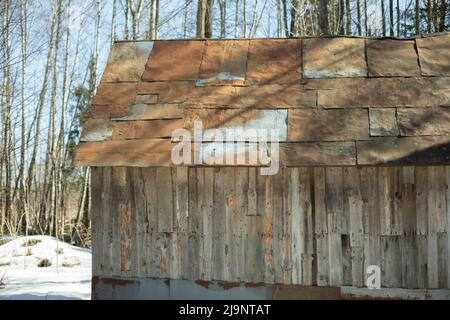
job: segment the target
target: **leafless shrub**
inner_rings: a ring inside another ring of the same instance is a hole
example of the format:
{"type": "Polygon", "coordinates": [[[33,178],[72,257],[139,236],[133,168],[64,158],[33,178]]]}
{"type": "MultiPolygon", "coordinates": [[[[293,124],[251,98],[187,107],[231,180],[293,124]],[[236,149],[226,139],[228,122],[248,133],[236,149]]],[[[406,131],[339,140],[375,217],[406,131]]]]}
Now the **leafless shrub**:
{"type": "Polygon", "coordinates": [[[38,239],[30,239],[26,241],[25,240],[22,246],[25,247],[29,247],[34,246],[39,243],[43,241],[40,240],[38,239]]]}
{"type": "Polygon", "coordinates": [[[43,267],[50,267],[52,265],[49,259],[45,258],[46,259],[42,259],[38,264],[38,267],[42,268],[43,267]]]}

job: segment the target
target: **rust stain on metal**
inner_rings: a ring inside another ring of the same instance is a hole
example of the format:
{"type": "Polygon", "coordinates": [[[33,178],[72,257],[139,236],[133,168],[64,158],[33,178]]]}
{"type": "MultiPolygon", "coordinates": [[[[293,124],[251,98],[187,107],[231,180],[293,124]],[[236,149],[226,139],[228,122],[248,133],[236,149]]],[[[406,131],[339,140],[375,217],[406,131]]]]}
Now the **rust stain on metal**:
{"type": "Polygon", "coordinates": [[[264,283],[245,283],[245,287],[248,288],[253,288],[264,287],[267,285],[264,283]]]}
{"type": "Polygon", "coordinates": [[[200,280],[196,280],[195,283],[198,285],[208,289],[211,283],[211,281],[200,280]]]}
{"type": "Polygon", "coordinates": [[[355,295],[357,294],[343,293],[345,294],[341,294],[341,299],[344,300],[418,300],[417,298],[411,297],[400,297],[402,296],[395,297],[380,297],[368,295],[355,295]]]}
{"type": "Polygon", "coordinates": [[[167,269],[167,260],[165,256],[164,255],[161,259],[161,269],[162,273],[166,273],[167,269]]]}
{"type": "Polygon", "coordinates": [[[240,287],[240,283],[236,282],[221,282],[220,284],[219,282],[219,287],[220,287],[225,290],[228,290],[233,288],[240,287]]]}
{"type": "MultiPolygon", "coordinates": [[[[110,285],[114,288],[118,286],[123,286],[132,285],[136,283],[136,281],[132,280],[123,279],[111,278],[100,278],[99,281],[100,282],[103,284],[110,285]]],[[[97,282],[96,284],[98,284],[97,282]]]]}
{"type": "Polygon", "coordinates": [[[97,285],[99,281],[99,277],[97,276],[93,276],[91,282],[91,284],[93,288],[97,285]]]}

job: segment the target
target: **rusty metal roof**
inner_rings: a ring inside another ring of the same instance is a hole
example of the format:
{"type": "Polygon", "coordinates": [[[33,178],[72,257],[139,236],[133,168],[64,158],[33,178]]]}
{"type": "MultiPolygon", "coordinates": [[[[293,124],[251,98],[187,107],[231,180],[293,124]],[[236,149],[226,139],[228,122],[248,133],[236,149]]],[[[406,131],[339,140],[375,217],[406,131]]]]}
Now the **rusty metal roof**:
{"type": "Polygon", "coordinates": [[[115,42],[95,99],[87,113],[84,128],[74,161],[75,165],[94,166],[171,166],[172,132],[178,128],[192,129],[194,120],[202,120],[205,129],[216,128],[276,128],[280,130],[280,157],[283,166],[334,165],[422,164],[450,164],[450,34],[405,39],[373,39],[344,37],[296,39],[171,40],[165,41],[115,42]]]}

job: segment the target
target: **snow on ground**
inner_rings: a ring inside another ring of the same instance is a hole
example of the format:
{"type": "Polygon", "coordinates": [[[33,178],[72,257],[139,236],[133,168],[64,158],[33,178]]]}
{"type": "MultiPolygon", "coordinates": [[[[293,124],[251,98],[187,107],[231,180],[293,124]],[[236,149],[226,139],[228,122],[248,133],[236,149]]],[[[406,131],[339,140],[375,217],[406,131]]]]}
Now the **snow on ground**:
{"type": "Polygon", "coordinates": [[[79,248],[68,244],[48,236],[29,236],[27,237],[19,237],[0,246],[0,300],[4,299],[11,300],[19,299],[24,300],[48,300],[91,299],[91,250],[79,248]],[[28,247],[24,244],[28,242],[28,247]]]}

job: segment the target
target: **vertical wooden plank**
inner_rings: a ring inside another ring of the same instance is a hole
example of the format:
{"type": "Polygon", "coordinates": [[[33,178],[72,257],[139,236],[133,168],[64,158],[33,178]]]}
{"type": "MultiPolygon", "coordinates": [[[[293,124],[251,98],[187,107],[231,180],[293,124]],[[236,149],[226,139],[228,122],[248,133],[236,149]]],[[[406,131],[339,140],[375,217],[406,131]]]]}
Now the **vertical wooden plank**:
{"type": "Polygon", "coordinates": [[[172,249],[172,255],[174,255],[174,264],[171,265],[178,278],[188,278],[187,271],[190,265],[189,258],[189,249],[188,245],[189,241],[189,167],[177,167],[172,170],[173,174],[173,179],[174,184],[173,188],[174,192],[176,228],[177,233],[173,238],[173,249],[177,251],[175,256],[172,249]]]}
{"type": "Polygon", "coordinates": [[[283,182],[284,169],[281,169],[279,173],[273,176],[273,189],[272,198],[273,212],[273,239],[274,261],[275,283],[283,283],[283,258],[284,254],[282,251],[284,248],[283,218],[283,187],[284,189],[283,182]]]}
{"type": "Polygon", "coordinates": [[[415,234],[406,234],[400,237],[401,245],[402,269],[402,287],[412,289],[417,288],[418,272],[417,268],[418,266],[417,259],[418,261],[418,255],[417,242],[415,234]]]}
{"type": "Polygon", "coordinates": [[[126,256],[127,254],[125,245],[126,230],[122,230],[122,227],[127,227],[125,222],[122,221],[122,217],[126,216],[128,207],[127,208],[126,193],[126,168],[113,168],[112,181],[112,199],[111,208],[113,212],[112,223],[112,275],[122,275],[122,270],[125,271],[126,265],[126,256]]]}
{"type": "Polygon", "coordinates": [[[402,264],[402,286],[405,288],[410,288],[412,289],[417,287],[418,272],[417,267],[418,266],[417,259],[418,254],[417,241],[415,236],[417,228],[416,201],[415,178],[415,167],[403,167],[401,173],[402,192],[401,195],[401,217],[403,234],[401,238],[402,264]]]}
{"type": "Polygon", "coordinates": [[[380,221],[381,225],[380,234],[385,236],[396,235],[401,235],[401,229],[400,200],[399,198],[400,190],[399,175],[400,169],[396,167],[381,167],[379,170],[379,184],[380,206],[380,221]]]}
{"type": "Polygon", "coordinates": [[[342,245],[342,234],[348,234],[348,219],[342,217],[344,213],[343,190],[343,175],[342,168],[334,167],[327,167],[326,170],[325,182],[326,184],[325,188],[327,216],[328,245],[329,255],[329,282],[330,286],[338,286],[343,284],[343,268],[342,245]]]}
{"type": "Polygon", "coordinates": [[[173,232],[174,215],[173,204],[172,181],[172,177],[171,168],[165,167],[158,167],[156,170],[156,180],[158,184],[157,192],[158,214],[158,232],[173,232]]]}
{"type": "Polygon", "coordinates": [[[440,205],[438,197],[439,190],[437,190],[438,186],[438,178],[437,176],[438,172],[437,167],[431,166],[427,168],[428,172],[427,191],[428,227],[427,239],[428,241],[428,263],[427,267],[428,273],[428,288],[439,288],[438,265],[438,243],[437,234],[440,230],[439,221],[439,217],[440,205]]]}
{"type": "Polygon", "coordinates": [[[189,188],[188,192],[189,198],[189,230],[187,246],[184,250],[188,253],[188,259],[189,261],[187,269],[183,276],[187,279],[204,279],[203,274],[204,269],[203,266],[203,205],[204,168],[189,168],[189,188]]]}
{"type": "Polygon", "coordinates": [[[292,283],[297,285],[302,283],[302,270],[301,266],[302,256],[302,245],[301,214],[300,201],[299,178],[299,168],[291,168],[291,199],[292,221],[291,247],[292,267],[292,283]]]}
{"type": "Polygon", "coordinates": [[[102,226],[101,230],[102,234],[102,245],[103,249],[101,263],[102,274],[106,276],[112,276],[112,263],[111,259],[112,255],[112,245],[113,241],[112,237],[114,225],[113,222],[113,213],[111,205],[112,203],[112,168],[108,167],[109,168],[103,168],[102,185],[102,198],[101,216],[102,226]]]}
{"type": "Polygon", "coordinates": [[[428,288],[428,274],[427,270],[428,256],[427,258],[428,243],[427,236],[423,235],[416,235],[417,258],[417,288],[428,288]]]}
{"type": "Polygon", "coordinates": [[[155,251],[156,245],[156,235],[158,228],[158,207],[157,203],[156,180],[156,168],[142,168],[142,179],[144,186],[145,211],[146,235],[145,233],[146,241],[145,256],[147,261],[146,266],[146,277],[156,277],[158,267],[157,264],[155,251]]]}
{"type": "Polygon", "coordinates": [[[348,234],[348,221],[347,217],[343,217],[344,205],[343,200],[344,196],[343,191],[343,173],[341,167],[326,167],[326,205],[327,213],[337,213],[341,216],[339,217],[341,226],[340,225],[339,230],[344,234],[348,234]]]}
{"type": "Polygon", "coordinates": [[[168,277],[171,279],[180,279],[181,275],[181,258],[182,260],[181,253],[181,233],[177,231],[168,234],[169,240],[169,247],[168,270],[168,277]]]}
{"type": "Polygon", "coordinates": [[[350,239],[352,263],[352,282],[355,287],[362,287],[364,284],[364,249],[363,224],[364,220],[363,203],[360,191],[361,188],[360,183],[359,169],[355,167],[349,167],[344,169],[345,195],[345,200],[348,204],[349,215],[348,219],[349,219],[348,227],[349,231],[350,239]]]}
{"type": "Polygon", "coordinates": [[[283,244],[282,263],[282,272],[283,284],[288,284],[288,285],[292,283],[292,258],[291,251],[292,243],[291,239],[292,229],[292,204],[291,199],[292,193],[291,178],[292,168],[287,168],[283,170],[283,200],[282,223],[283,244]]]}
{"type": "Polygon", "coordinates": [[[257,184],[256,188],[257,188],[256,194],[257,200],[257,215],[259,215],[263,216],[265,212],[266,209],[265,204],[265,176],[259,174],[259,170],[258,169],[256,178],[257,180],[257,184]]]}
{"type": "Polygon", "coordinates": [[[446,209],[446,188],[445,167],[441,166],[435,166],[435,198],[436,203],[434,207],[436,211],[435,213],[436,221],[436,232],[443,233],[447,231],[446,226],[447,228],[446,209]]]}
{"type": "Polygon", "coordinates": [[[226,218],[224,186],[224,172],[223,168],[214,168],[214,180],[213,203],[212,223],[213,235],[212,263],[213,273],[213,280],[225,280],[225,269],[226,241],[225,243],[226,235],[226,218]]]}
{"type": "Polygon", "coordinates": [[[142,177],[142,168],[132,168],[131,171],[133,187],[133,195],[134,211],[133,216],[134,218],[132,223],[133,227],[132,229],[133,241],[133,246],[132,270],[134,275],[145,277],[146,274],[145,269],[146,265],[145,252],[143,248],[145,247],[145,238],[146,224],[145,220],[146,212],[146,200],[144,190],[144,183],[142,177]]]}
{"type": "Polygon", "coordinates": [[[378,181],[378,167],[366,167],[361,169],[360,173],[361,181],[361,198],[362,196],[364,214],[366,215],[365,219],[364,228],[364,275],[368,266],[373,265],[381,266],[380,237],[380,203],[378,189],[379,184],[378,181]]]}
{"type": "Polygon", "coordinates": [[[92,272],[94,276],[103,274],[102,273],[103,241],[102,222],[102,215],[103,199],[102,195],[103,168],[91,168],[91,205],[92,227],[92,272]]]}
{"type": "Polygon", "coordinates": [[[174,170],[176,173],[174,184],[174,189],[176,193],[174,198],[175,200],[175,213],[177,228],[178,232],[187,232],[188,230],[189,211],[188,210],[189,203],[188,198],[188,167],[178,167],[174,170]]]}
{"type": "Polygon", "coordinates": [[[199,186],[198,195],[203,194],[202,208],[203,214],[202,213],[203,222],[202,226],[203,234],[203,239],[202,243],[203,247],[202,254],[202,265],[201,267],[202,279],[207,280],[212,280],[213,276],[212,272],[213,272],[212,256],[213,252],[213,216],[214,190],[214,168],[204,168],[204,184],[200,186],[201,181],[199,178],[199,186]]]}
{"type": "Polygon", "coordinates": [[[315,220],[315,234],[327,234],[327,213],[325,192],[326,188],[325,187],[325,168],[323,167],[313,168],[314,172],[314,195],[315,201],[314,199],[315,209],[314,214],[315,220]]]}
{"type": "Polygon", "coordinates": [[[257,168],[248,168],[248,188],[247,192],[248,204],[248,208],[247,215],[257,215],[257,172],[258,172],[257,168]]]}
{"type": "Polygon", "coordinates": [[[317,286],[329,286],[329,260],[328,255],[329,257],[328,246],[328,233],[319,233],[315,235],[316,241],[317,268],[317,286]]]}
{"type": "Polygon", "coordinates": [[[172,206],[173,208],[173,212],[172,233],[168,234],[168,269],[167,274],[168,278],[173,279],[179,279],[181,274],[181,251],[179,245],[181,239],[179,230],[180,226],[180,216],[181,216],[179,208],[177,186],[177,174],[178,168],[174,166],[171,170],[171,186],[172,196],[171,198],[173,202],[172,206]]]}
{"type": "Polygon", "coordinates": [[[247,282],[254,283],[258,283],[263,282],[264,278],[263,254],[262,249],[262,216],[250,215],[246,217],[247,222],[246,243],[245,250],[246,254],[245,267],[245,278],[247,282]]]}
{"type": "Polygon", "coordinates": [[[316,273],[314,269],[314,255],[315,257],[314,243],[315,239],[314,234],[314,225],[312,209],[311,184],[311,177],[312,171],[308,168],[299,168],[300,203],[301,213],[301,229],[303,242],[302,271],[302,284],[305,285],[310,286],[315,284],[316,273]]]}
{"type": "Polygon", "coordinates": [[[402,267],[401,260],[400,236],[382,236],[381,239],[381,283],[383,287],[390,288],[397,288],[401,287],[402,283],[402,267]]]}
{"type": "Polygon", "coordinates": [[[154,256],[155,262],[155,278],[166,278],[169,276],[170,268],[170,246],[171,234],[169,233],[156,232],[155,235],[154,256]]]}
{"type": "Polygon", "coordinates": [[[449,251],[448,253],[447,242],[447,233],[443,232],[439,232],[437,235],[438,249],[438,287],[442,289],[447,288],[447,262],[449,251]]]}
{"type": "Polygon", "coordinates": [[[352,249],[349,235],[343,235],[341,236],[342,258],[342,285],[351,286],[353,286],[352,262],[352,249]]]}
{"type": "Polygon", "coordinates": [[[316,257],[317,271],[317,286],[329,286],[329,260],[327,220],[326,199],[325,193],[326,189],[326,176],[324,167],[313,168],[314,196],[314,223],[316,243],[316,251],[317,259],[316,257]]]}
{"type": "Polygon", "coordinates": [[[268,284],[273,284],[275,281],[274,259],[273,257],[274,253],[273,244],[274,240],[273,221],[273,176],[265,176],[265,207],[266,209],[263,216],[264,242],[264,282],[268,284]]]}
{"type": "Polygon", "coordinates": [[[414,167],[403,167],[402,170],[402,182],[401,205],[402,229],[404,234],[415,234],[417,229],[417,222],[416,207],[415,194],[416,196],[414,173],[414,167]]]}
{"type": "Polygon", "coordinates": [[[236,234],[236,245],[238,245],[237,251],[238,253],[238,263],[237,268],[238,272],[241,277],[241,281],[245,279],[244,274],[245,261],[246,257],[245,258],[246,221],[247,223],[246,217],[248,210],[248,199],[247,195],[248,187],[248,168],[240,167],[236,169],[236,177],[235,181],[236,187],[236,198],[237,220],[238,220],[236,234]]]}
{"type": "Polygon", "coordinates": [[[235,187],[235,168],[231,167],[223,168],[224,172],[224,183],[225,205],[226,229],[226,234],[225,245],[226,251],[224,263],[225,269],[225,275],[224,279],[227,281],[235,282],[239,280],[239,276],[237,268],[238,262],[238,246],[236,246],[236,228],[238,228],[235,187]]]}
{"type": "Polygon", "coordinates": [[[426,236],[428,231],[428,211],[427,206],[428,200],[427,201],[428,176],[428,171],[427,167],[415,167],[415,188],[416,192],[415,195],[416,215],[417,225],[416,234],[419,235],[426,236]]]}
{"type": "Polygon", "coordinates": [[[329,278],[329,282],[330,286],[339,286],[343,284],[343,264],[342,251],[341,224],[341,218],[340,213],[329,212],[327,217],[328,225],[329,266],[330,268],[329,278]]]}
{"type": "Polygon", "coordinates": [[[156,170],[156,191],[157,201],[158,227],[155,242],[155,258],[156,274],[158,278],[164,278],[170,276],[171,248],[173,245],[173,238],[171,234],[174,232],[174,205],[173,194],[172,173],[172,169],[167,167],[158,167],[156,170]]]}
{"type": "Polygon", "coordinates": [[[427,252],[427,268],[428,288],[432,289],[439,288],[438,260],[438,240],[436,232],[429,232],[427,239],[427,245],[428,243],[427,252]]]}

